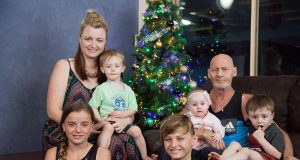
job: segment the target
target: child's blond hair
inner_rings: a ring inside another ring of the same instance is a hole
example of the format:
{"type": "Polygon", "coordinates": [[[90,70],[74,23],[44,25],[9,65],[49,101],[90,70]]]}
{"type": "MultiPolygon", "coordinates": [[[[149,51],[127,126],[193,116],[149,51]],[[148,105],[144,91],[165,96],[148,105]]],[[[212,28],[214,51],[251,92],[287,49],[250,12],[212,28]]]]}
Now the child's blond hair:
{"type": "Polygon", "coordinates": [[[125,59],[124,54],[120,51],[118,51],[113,49],[109,49],[107,50],[106,50],[100,55],[99,62],[100,67],[103,67],[103,65],[106,60],[111,58],[112,57],[117,57],[121,58],[123,66],[125,63],[125,59]]]}

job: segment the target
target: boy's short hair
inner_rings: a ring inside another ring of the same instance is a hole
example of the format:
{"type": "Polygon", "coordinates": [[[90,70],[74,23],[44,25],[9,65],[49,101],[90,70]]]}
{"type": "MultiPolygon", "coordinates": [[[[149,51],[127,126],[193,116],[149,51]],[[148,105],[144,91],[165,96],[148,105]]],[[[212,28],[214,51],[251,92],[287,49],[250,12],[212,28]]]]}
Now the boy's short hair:
{"type": "Polygon", "coordinates": [[[168,117],[161,123],[160,130],[160,139],[162,143],[164,142],[164,138],[170,134],[174,133],[177,129],[181,127],[185,129],[187,131],[184,133],[188,133],[189,132],[192,136],[196,134],[195,133],[193,125],[189,117],[185,115],[180,114],[176,114],[168,117]]]}
{"type": "Polygon", "coordinates": [[[99,60],[99,66],[101,66],[102,67],[105,61],[110,58],[115,56],[120,58],[122,59],[122,63],[124,66],[125,62],[125,58],[124,54],[120,51],[118,51],[113,49],[109,49],[107,50],[106,50],[102,53],[101,54],[99,60]]]}
{"type": "Polygon", "coordinates": [[[269,97],[265,95],[255,95],[249,99],[246,105],[246,110],[248,114],[250,110],[251,111],[256,111],[257,109],[266,108],[269,110],[273,113],[275,112],[275,108],[273,100],[269,97]]]}

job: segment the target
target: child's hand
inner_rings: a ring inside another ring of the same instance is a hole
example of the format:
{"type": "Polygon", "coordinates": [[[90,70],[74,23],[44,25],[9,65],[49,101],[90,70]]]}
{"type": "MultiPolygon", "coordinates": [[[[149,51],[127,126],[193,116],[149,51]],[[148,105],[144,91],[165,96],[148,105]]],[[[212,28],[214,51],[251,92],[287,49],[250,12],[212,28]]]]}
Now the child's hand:
{"type": "Polygon", "coordinates": [[[253,134],[253,135],[258,141],[262,139],[264,139],[264,134],[265,136],[264,130],[263,132],[260,126],[253,134]]]}
{"type": "Polygon", "coordinates": [[[222,140],[222,135],[219,133],[214,133],[212,136],[212,141],[216,143],[220,143],[222,140]]]}
{"type": "Polygon", "coordinates": [[[123,111],[115,111],[111,113],[111,116],[114,118],[124,118],[123,113],[123,111]]]}

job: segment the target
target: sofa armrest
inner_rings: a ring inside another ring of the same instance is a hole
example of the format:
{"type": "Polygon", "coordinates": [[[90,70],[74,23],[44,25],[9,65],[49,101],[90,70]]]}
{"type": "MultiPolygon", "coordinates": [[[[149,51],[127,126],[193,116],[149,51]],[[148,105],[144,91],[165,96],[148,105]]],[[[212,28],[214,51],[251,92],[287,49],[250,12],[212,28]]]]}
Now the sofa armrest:
{"type": "Polygon", "coordinates": [[[144,132],[143,131],[143,136],[144,136],[147,148],[148,155],[155,154],[158,152],[158,148],[161,146],[160,139],[160,133],[158,129],[154,129],[152,130],[148,130],[144,132]]]}

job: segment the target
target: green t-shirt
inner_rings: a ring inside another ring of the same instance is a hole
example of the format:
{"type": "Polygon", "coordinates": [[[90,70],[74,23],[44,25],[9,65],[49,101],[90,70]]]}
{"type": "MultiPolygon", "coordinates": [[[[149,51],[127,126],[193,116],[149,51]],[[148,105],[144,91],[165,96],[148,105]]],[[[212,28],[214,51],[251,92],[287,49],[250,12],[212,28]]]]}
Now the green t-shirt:
{"type": "Polygon", "coordinates": [[[124,83],[124,89],[120,90],[111,85],[108,81],[107,81],[96,87],[91,99],[90,98],[89,105],[90,105],[94,108],[96,108],[100,107],[100,116],[103,117],[107,114],[109,114],[113,112],[114,111],[122,111],[130,109],[128,108],[135,110],[136,112],[138,107],[135,95],[133,91],[129,86],[124,83]]]}

